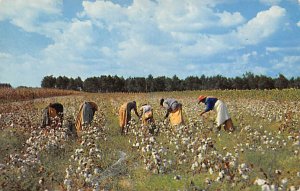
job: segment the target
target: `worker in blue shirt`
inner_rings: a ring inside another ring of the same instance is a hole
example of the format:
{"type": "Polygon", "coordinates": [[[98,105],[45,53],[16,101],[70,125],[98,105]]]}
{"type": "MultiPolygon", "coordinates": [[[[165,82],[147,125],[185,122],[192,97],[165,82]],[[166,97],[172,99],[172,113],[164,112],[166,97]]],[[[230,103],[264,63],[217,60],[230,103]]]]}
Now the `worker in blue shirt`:
{"type": "Polygon", "coordinates": [[[200,113],[200,116],[204,115],[203,114],[212,110],[215,110],[217,113],[216,121],[218,130],[220,130],[222,125],[225,124],[224,129],[229,131],[233,131],[234,129],[234,127],[230,116],[226,105],[220,100],[214,97],[208,96],[210,97],[201,95],[198,98],[198,105],[199,103],[203,103],[206,105],[206,109],[200,113]]]}

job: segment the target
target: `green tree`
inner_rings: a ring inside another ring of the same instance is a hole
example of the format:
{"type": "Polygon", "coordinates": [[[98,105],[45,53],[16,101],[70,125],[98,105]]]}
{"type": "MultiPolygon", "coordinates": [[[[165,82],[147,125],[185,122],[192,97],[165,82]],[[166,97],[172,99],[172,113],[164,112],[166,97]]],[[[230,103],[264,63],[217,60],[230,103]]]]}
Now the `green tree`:
{"type": "Polygon", "coordinates": [[[59,76],[56,80],[56,87],[60,89],[67,89],[69,84],[69,78],[68,78],[65,76],[61,77],[63,76],[59,76]]]}
{"type": "Polygon", "coordinates": [[[146,92],[154,92],[155,90],[154,83],[154,79],[152,75],[150,73],[146,79],[146,92]]]}
{"type": "Polygon", "coordinates": [[[261,75],[261,76],[258,77],[258,89],[273,89],[274,87],[274,83],[272,78],[261,75]]]}
{"type": "Polygon", "coordinates": [[[83,82],[81,78],[79,77],[77,77],[74,81],[75,87],[76,85],[76,90],[82,90],[83,88],[83,82]]]}
{"type": "Polygon", "coordinates": [[[98,78],[96,77],[89,77],[91,78],[86,78],[88,79],[84,80],[83,85],[83,90],[89,92],[98,92],[99,90],[98,82],[98,78]]]}
{"type": "Polygon", "coordinates": [[[56,86],[56,78],[51,75],[50,76],[46,76],[42,79],[41,86],[43,88],[55,88],[56,86]]]}
{"type": "Polygon", "coordinates": [[[154,87],[154,91],[165,91],[166,85],[165,87],[166,77],[164,76],[160,76],[155,78],[154,77],[154,81],[153,83],[154,87]]]}
{"type": "Polygon", "coordinates": [[[274,83],[275,88],[282,89],[287,88],[289,83],[288,79],[282,74],[279,74],[279,76],[275,81],[275,85],[274,83]]]}

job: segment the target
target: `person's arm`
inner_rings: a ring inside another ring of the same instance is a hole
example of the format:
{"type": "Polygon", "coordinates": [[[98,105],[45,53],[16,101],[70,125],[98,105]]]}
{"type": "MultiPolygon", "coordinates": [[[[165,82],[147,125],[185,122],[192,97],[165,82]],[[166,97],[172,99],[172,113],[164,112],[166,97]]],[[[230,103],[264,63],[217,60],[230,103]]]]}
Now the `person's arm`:
{"type": "Polygon", "coordinates": [[[140,110],[140,116],[144,115],[143,114],[143,107],[141,107],[140,110]]]}
{"type": "Polygon", "coordinates": [[[169,108],[166,110],[166,113],[165,118],[167,118],[172,110],[171,107],[167,107],[169,108]]]}
{"type": "Polygon", "coordinates": [[[203,111],[200,113],[200,117],[201,116],[208,111],[205,111],[207,110],[203,111]]]}
{"type": "Polygon", "coordinates": [[[213,109],[214,105],[214,104],[211,99],[207,99],[205,103],[206,107],[206,109],[200,113],[200,117],[201,116],[205,113],[208,112],[213,109]]]}
{"type": "Polygon", "coordinates": [[[137,107],[135,105],[134,110],[134,111],[138,118],[139,117],[140,119],[140,116],[137,111],[137,107]]]}

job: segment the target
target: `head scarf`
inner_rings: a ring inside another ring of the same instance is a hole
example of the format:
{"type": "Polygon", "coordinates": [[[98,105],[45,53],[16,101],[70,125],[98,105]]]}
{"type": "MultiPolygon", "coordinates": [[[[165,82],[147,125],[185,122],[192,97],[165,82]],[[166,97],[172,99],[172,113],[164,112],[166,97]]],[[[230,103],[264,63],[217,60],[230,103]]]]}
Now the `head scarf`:
{"type": "Polygon", "coordinates": [[[207,96],[200,95],[198,98],[198,103],[199,103],[207,97],[207,96]]]}

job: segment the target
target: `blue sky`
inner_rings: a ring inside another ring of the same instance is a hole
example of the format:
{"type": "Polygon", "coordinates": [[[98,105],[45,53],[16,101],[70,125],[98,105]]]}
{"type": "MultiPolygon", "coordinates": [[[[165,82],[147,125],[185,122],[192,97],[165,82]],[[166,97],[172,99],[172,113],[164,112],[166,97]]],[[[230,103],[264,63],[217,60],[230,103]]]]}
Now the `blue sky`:
{"type": "Polygon", "coordinates": [[[246,72],[250,72],[275,77],[280,73],[289,78],[300,76],[300,0],[162,0],[104,0],[91,1],[69,0],[0,0],[0,83],[9,83],[15,87],[20,86],[28,86],[39,87],[43,77],[48,75],[74,77],[80,76],[83,80],[88,77],[104,75],[132,76],[167,76],[171,77],[175,74],[181,78],[193,75],[198,76],[202,75],[211,76],[219,74],[228,77],[240,76],[246,72]]]}

